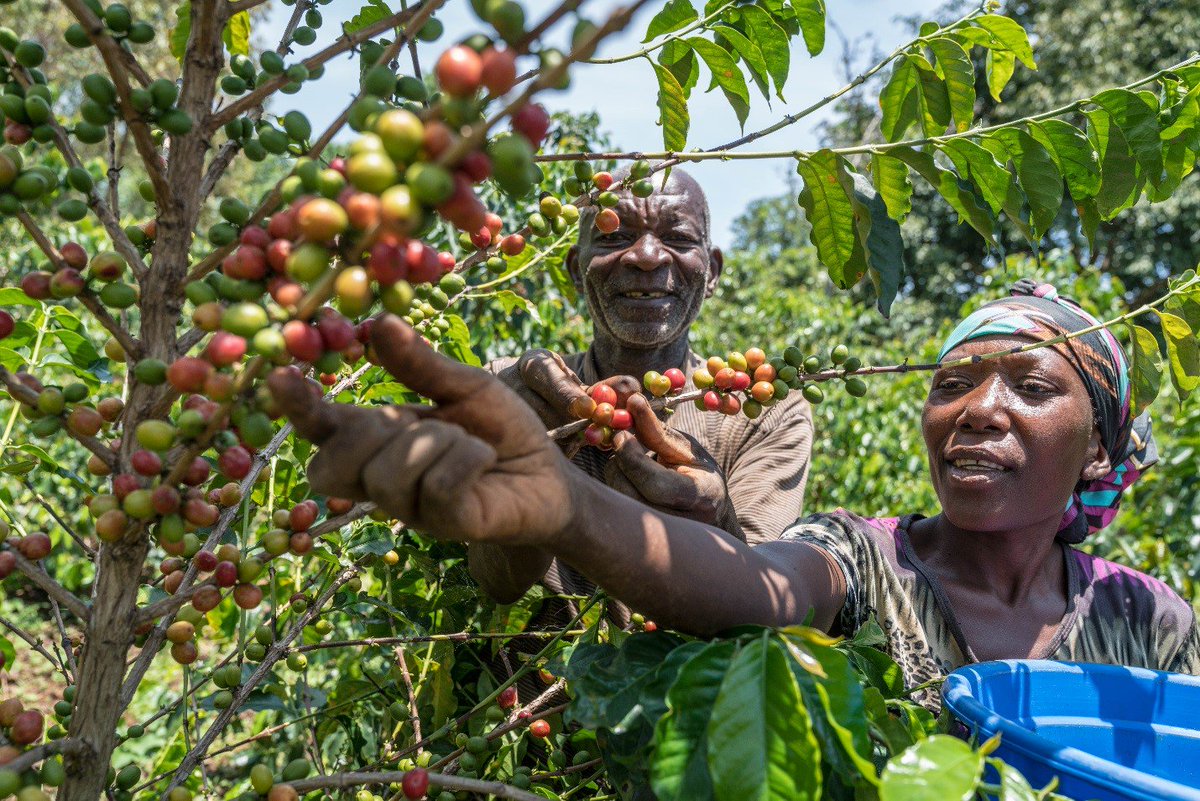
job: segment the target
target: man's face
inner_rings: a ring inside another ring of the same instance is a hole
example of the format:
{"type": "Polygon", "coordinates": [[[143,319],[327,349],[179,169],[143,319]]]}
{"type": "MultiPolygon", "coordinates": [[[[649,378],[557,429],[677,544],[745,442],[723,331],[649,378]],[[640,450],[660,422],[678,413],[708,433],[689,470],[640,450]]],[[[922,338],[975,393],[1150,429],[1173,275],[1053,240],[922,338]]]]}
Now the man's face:
{"type": "Polygon", "coordinates": [[[590,226],[581,235],[579,245],[568,255],[568,265],[578,290],[586,297],[598,334],[602,331],[627,348],[653,349],[672,343],[684,335],[697,316],[704,299],[712,294],[723,262],[719,249],[709,248],[702,198],[687,189],[687,183],[673,181],[644,200],[625,193],[616,209],[621,221],[620,229],[606,236],[590,226]]]}

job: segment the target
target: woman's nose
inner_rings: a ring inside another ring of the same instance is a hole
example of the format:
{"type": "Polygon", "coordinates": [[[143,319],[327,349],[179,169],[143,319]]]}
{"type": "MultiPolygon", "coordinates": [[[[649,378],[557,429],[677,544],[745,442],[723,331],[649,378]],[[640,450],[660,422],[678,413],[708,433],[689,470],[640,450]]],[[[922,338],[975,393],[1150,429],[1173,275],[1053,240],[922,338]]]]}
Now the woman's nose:
{"type": "Polygon", "coordinates": [[[961,406],[958,417],[958,425],[961,430],[972,431],[989,431],[1003,433],[1009,429],[1009,401],[1007,388],[1002,380],[997,376],[991,376],[960,398],[961,406]]]}

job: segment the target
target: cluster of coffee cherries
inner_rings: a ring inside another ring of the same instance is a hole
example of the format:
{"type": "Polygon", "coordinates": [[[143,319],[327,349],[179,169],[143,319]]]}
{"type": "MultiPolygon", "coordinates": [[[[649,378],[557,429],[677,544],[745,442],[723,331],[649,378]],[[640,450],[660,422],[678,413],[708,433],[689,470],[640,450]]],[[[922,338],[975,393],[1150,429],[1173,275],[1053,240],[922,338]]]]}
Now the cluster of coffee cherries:
{"type": "MultiPolygon", "coordinates": [[[[4,767],[23,754],[25,749],[41,741],[45,727],[45,717],[42,712],[26,708],[18,698],[8,698],[0,701],[0,761],[0,799],[15,795],[23,801],[49,801],[50,797],[41,787],[59,787],[65,779],[63,764],[60,757],[47,758],[43,761],[40,769],[17,772],[4,767]]],[[[72,705],[68,699],[56,703],[56,713],[61,709],[64,714],[55,716],[60,720],[69,720],[72,705]]],[[[70,698],[74,698],[74,687],[69,687],[70,698]]]]}
{"type": "Polygon", "coordinates": [[[744,352],[729,352],[725,358],[717,356],[710,357],[703,366],[692,373],[692,384],[704,393],[694,402],[701,411],[715,411],[730,415],[741,413],[752,420],[759,417],[765,409],[785,399],[791,391],[800,391],[809,403],[818,404],[824,400],[825,394],[817,381],[805,380],[804,376],[833,370],[843,380],[847,393],[854,397],[862,397],[866,392],[866,385],[862,378],[851,374],[861,368],[861,360],[850,356],[847,346],[840,344],[832,348],[827,361],[816,355],[806,355],[799,347],[787,347],[782,355],[768,358],[761,348],[751,348],[744,352]]]}
{"type": "MultiPolygon", "coordinates": [[[[625,407],[625,401],[611,385],[601,383],[593,386],[587,395],[575,399],[570,406],[569,412],[578,419],[591,421],[581,435],[586,444],[603,449],[610,449],[616,432],[629,429],[634,425],[631,414],[625,407]]],[[[644,382],[648,390],[657,397],[682,392],[687,379],[681,370],[673,368],[660,375],[655,372],[647,373],[644,382]]]]}
{"type": "MultiPolygon", "coordinates": [[[[35,562],[40,561],[50,554],[52,547],[51,539],[43,532],[33,532],[23,537],[10,538],[11,532],[11,527],[6,521],[0,521],[0,546],[6,546],[0,553],[0,580],[7,578],[16,568],[16,552],[26,559],[35,562]]],[[[0,667],[3,667],[3,654],[0,654],[0,667]]]]}

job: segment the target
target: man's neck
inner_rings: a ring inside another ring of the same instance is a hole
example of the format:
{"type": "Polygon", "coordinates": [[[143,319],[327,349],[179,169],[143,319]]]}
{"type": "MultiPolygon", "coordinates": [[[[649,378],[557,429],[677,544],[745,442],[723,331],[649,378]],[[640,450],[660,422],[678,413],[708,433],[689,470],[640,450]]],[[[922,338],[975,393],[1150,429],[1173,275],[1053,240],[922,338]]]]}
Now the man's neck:
{"type": "Polygon", "coordinates": [[[599,375],[606,378],[617,375],[630,375],[640,380],[645,373],[652,370],[662,372],[673,367],[684,368],[690,350],[688,338],[686,334],[680,339],[657,348],[631,348],[604,336],[597,336],[594,340],[591,349],[599,375]]]}

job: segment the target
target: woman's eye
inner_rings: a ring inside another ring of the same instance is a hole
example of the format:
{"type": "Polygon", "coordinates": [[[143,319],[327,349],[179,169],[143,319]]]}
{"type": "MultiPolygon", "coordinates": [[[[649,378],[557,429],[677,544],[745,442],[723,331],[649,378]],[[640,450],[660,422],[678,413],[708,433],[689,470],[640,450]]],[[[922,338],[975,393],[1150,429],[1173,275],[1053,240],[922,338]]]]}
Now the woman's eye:
{"type": "Polygon", "coordinates": [[[953,377],[951,378],[944,378],[937,382],[936,388],[940,390],[953,391],[958,391],[968,387],[968,382],[960,378],[953,377]]]}
{"type": "Polygon", "coordinates": [[[1018,384],[1018,388],[1023,392],[1030,394],[1051,394],[1055,388],[1045,382],[1027,379],[1022,381],[1018,384]]]}

